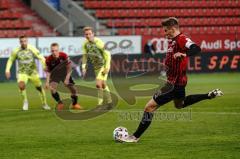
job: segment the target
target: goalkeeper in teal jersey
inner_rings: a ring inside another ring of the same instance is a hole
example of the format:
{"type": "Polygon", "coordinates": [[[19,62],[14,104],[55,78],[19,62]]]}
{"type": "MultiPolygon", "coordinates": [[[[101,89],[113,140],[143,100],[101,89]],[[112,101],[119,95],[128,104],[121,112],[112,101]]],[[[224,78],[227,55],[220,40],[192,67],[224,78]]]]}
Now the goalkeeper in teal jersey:
{"type": "Polygon", "coordinates": [[[106,82],[110,68],[111,59],[111,55],[109,51],[108,51],[104,48],[104,44],[102,40],[96,37],[94,37],[93,29],[90,27],[86,27],[83,29],[86,40],[83,45],[82,69],[83,76],[85,76],[87,68],[87,60],[89,59],[93,66],[96,77],[96,86],[98,90],[98,105],[107,104],[113,103],[110,95],[110,91],[106,83],[106,82]],[[103,100],[104,94],[106,97],[106,101],[103,100]]]}
{"type": "Polygon", "coordinates": [[[10,75],[10,70],[13,63],[16,59],[18,62],[18,72],[17,79],[18,85],[21,95],[23,98],[23,110],[28,110],[28,103],[26,91],[26,85],[29,79],[31,81],[39,92],[41,98],[42,104],[43,109],[48,110],[51,108],[47,105],[45,92],[43,88],[42,89],[42,84],[40,78],[38,74],[37,69],[35,62],[35,58],[39,59],[44,67],[46,67],[45,64],[45,59],[39,52],[39,50],[32,46],[28,44],[28,40],[26,36],[22,36],[20,37],[19,38],[20,44],[21,46],[14,49],[9,58],[7,62],[5,73],[7,79],[9,79],[11,74],[10,75]]]}

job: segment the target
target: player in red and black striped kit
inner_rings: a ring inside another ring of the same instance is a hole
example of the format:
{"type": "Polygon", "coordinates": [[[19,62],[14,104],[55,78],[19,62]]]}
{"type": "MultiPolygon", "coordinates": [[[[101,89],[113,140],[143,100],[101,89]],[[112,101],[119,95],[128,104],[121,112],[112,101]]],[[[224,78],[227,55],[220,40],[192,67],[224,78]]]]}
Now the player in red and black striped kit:
{"type": "Polygon", "coordinates": [[[165,104],[173,100],[176,108],[181,109],[198,102],[207,99],[211,99],[224,94],[218,89],[213,90],[205,94],[198,94],[185,96],[185,87],[187,83],[187,78],[186,74],[188,59],[189,56],[195,55],[201,52],[201,48],[197,45],[186,36],[180,32],[179,27],[178,21],[175,17],[171,17],[166,19],[161,23],[165,32],[166,36],[169,40],[168,47],[165,64],[167,67],[167,83],[159,91],[154,94],[152,99],[146,104],[144,111],[143,117],[137,129],[134,134],[129,136],[125,139],[122,139],[123,142],[137,142],[141,136],[151,123],[153,117],[153,113],[156,109],[165,104]]]}
{"type": "Polygon", "coordinates": [[[63,82],[65,86],[69,89],[71,93],[72,103],[72,108],[75,109],[81,109],[81,107],[77,102],[78,98],[77,93],[77,91],[74,85],[75,84],[71,76],[71,63],[67,54],[59,51],[59,45],[56,43],[52,43],[51,46],[51,55],[47,57],[46,62],[46,70],[47,74],[46,85],[47,90],[49,87],[52,95],[52,96],[58,104],[57,109],[59,110],[63,109],[63,103],[58,92],[57,91],[57,87],[59,83],[59,82],[63,82]]]}

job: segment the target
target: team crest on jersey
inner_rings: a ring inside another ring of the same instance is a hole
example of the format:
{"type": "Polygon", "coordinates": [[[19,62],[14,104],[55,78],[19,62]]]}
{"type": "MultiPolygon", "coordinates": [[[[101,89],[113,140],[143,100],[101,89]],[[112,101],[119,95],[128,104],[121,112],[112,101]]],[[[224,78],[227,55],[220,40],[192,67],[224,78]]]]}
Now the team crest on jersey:
{"type": "Polygon", "coordinates": [[[88,43],[86,46],[87,49],[90,49],[91,47],[90,43],[89,45],[88,43]]]}
{"type": "Polygon", "coordinates": [[[172,40],[167,51],[168,52],[173,52],[174,48],[176,44],[176,41],[174,40],[172,40]]]}
{"type": "Polygon", "coordinates": [[[176,42],[174,39],[171,43],[173,47],[176,43],[176,42]]]}

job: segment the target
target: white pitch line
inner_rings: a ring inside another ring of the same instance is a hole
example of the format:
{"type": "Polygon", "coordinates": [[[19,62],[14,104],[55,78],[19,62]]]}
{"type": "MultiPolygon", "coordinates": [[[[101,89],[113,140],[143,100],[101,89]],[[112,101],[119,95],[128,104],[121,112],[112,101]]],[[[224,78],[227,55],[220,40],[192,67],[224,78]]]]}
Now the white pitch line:
{"type": "MultiPolygon", "coordinates": [[[[172,113],[180,114],[179,113],[202,114],[219,115],[240,115],[240,112],[200,112],[186,111],[180,112],[182,111],[158,111],[154,113],[167,113],[165,114],[169,113],[173,114],[172,113]]],[[[7,112],[15,111],[22,112],[55,112],[54,108],[51,110],[35,109],[30,110],[26,111],[21,110],[23,109],[0,109],[0,113],[7,112]]],[[[111,110],[108,112],[119,113],[141,113],[144,111],[140,110],[128,110],[130,111],[122,110],[111,110]]],[[[86,109],[83,111],[88,111],[91,109],[86,109]]],[[[68,111],[67,109],[66,111],[68,111]]]]}

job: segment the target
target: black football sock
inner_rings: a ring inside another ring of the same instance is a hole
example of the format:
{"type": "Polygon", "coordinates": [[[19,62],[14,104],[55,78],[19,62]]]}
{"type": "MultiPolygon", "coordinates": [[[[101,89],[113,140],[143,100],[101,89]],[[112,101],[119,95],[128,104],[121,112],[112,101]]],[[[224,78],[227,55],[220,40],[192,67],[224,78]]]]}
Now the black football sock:
{"type": "Polygon", "coordinates": [[[209,94],[198,94],[194,95],[190,95],[186,97],[185,98],[183,107],[186,107],[193,104],[203,100],[209,99],[211,98],[207,95],[209,94]]]}
{"type": "Polygon", "coordinates": [[[52,97],[54,98],[56,102],[61,103],[63,102],[60,100],[60,97],[58,92],[57,91],[56,93],[52,93],[52,97]]]}
{"type": "Polygon", "coordinates": [[[151,112],[144,112],[142,119],[136,131],[133,135],[137,138],[139,138],[149,126],[151,124],[153,116],[153,113],[151,112]]]}
{"type": "Polygon", "coordinates": [[[72,100],[72,105],[73,105],[77,104],[78,96],[74,95],[71,96],[72,100]]]}

